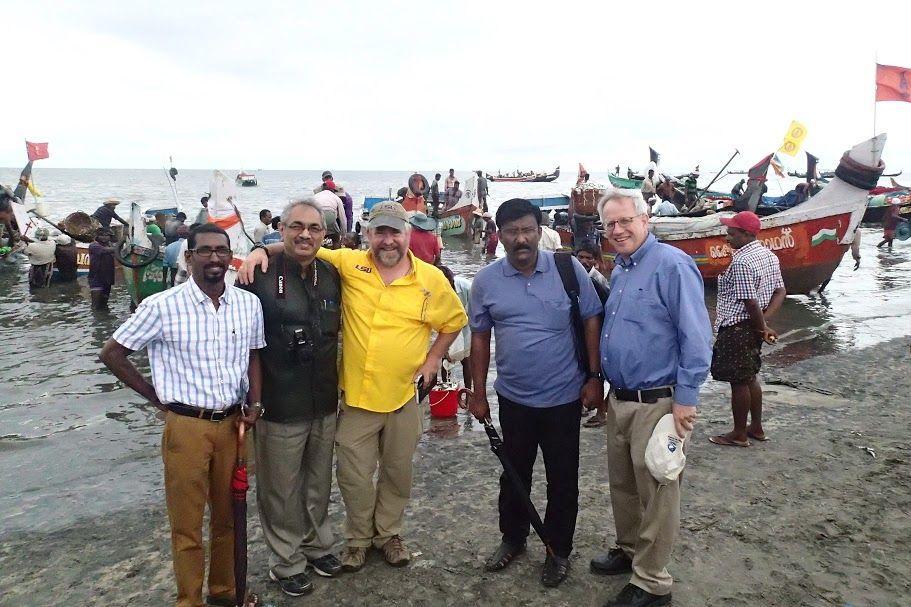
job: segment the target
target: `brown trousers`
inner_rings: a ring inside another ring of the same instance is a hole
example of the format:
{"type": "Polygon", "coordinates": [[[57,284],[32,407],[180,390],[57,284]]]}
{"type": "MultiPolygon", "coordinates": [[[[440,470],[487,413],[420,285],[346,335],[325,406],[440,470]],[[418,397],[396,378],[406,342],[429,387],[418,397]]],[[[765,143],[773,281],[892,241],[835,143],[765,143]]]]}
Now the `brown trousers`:
{"type": "Polygon", "coordinates": [[[389,538],[402,533],[404,512],[411,496],[414,453],[423,430],[423,411],[413,398],[396,412],[378,413],[342,404],[336,435],[337,480],[346,508],[345,538],[349,547],[381,547],[389,538]],[[376,485],[373,479],[379,465],[376,485]]]}
{"type": "Polygon", "coordinates": [[[610,393],[606,418],[607,452],[611,500],[616,529],[617,544],[632,560],[633,573],[630,582],[652,594],[663,595],[670,593],[673,579],[666,569],[679,528],[680,516],[680,479],[660,486],[648,469],[644,456],[647,443],[659,419],[672,411],[673,398],[661,398],[655,404],[619,401],[610,393]]]}
{"type": "Polygon", "coordinates": [[[204,511],[207,502],[210,510],[209,548],[210,562],[208,581],[208,595],[234,598],[233,519],[230,486],[236,456],[237,414],[219,422],[198,419],[167,412],[162,443],[166,500],[171,529],[172,553],[178,593],[176,607],[203,607],[202,587],[205,570],[205,557],[202,539],[202,531],[204,511]]]}

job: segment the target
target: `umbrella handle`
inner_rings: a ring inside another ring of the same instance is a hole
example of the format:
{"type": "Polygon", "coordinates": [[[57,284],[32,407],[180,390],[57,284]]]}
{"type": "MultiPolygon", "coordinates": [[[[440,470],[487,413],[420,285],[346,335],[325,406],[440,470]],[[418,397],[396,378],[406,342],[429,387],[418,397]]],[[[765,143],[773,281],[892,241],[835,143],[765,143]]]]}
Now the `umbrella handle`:
{"type": "Polygon", "coordinates": [[[243,453],[246,437],[246,423],[241,420],[238,420],[238,433],[237,440],[238,458],[243,453]]]}

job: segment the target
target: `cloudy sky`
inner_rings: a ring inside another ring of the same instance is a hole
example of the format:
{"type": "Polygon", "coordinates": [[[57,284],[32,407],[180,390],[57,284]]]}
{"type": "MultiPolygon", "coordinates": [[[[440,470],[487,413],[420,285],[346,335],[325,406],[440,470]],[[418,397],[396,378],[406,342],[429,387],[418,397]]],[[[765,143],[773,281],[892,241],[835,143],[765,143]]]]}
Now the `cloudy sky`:
{"type": "MultiPolygon", "coordinates": [[[[4,68],[7,84],[0,135],[0,166],[21,166],[25,139],[50,142],[52,156],[43,167],[158,168],[173,154],[180,168],[401,169],[453,166],[459,169],[574,168],[580,160],[592,171],[646,162],[648,145],[660,150],[665,168],[719,167],[737,147],[743,154],[742,168],[777,148],[792,118],[809,127],[805,148],[823,158],[823,167],[834,167],[840,153],[873,132],[874,61],[911,67],[911,42],[893,26],[911,23],[911,2],[868,2],[849,12],[830,2],[654,2],[650,3],[562,2],[233,2],[95,2],[64,3],[29,0],[3,12],[4,68]]],[[[878,127],[890,133],[885,159],[890,169],[911,169],[911,103],[878,103],[878,127]]]]}

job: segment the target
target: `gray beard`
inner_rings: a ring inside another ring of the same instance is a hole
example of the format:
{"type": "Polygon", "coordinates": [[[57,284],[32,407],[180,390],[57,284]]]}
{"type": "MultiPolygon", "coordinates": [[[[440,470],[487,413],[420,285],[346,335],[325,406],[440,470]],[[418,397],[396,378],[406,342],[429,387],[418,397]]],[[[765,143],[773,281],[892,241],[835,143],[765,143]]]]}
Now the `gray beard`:
{"type": "Polygon", "coordinates": [[[404,254],[397,250],[381,250],[377,252],[376,258],[379,263],[385,267],[390,268],[394,267],[404,258],[404,254]]]}

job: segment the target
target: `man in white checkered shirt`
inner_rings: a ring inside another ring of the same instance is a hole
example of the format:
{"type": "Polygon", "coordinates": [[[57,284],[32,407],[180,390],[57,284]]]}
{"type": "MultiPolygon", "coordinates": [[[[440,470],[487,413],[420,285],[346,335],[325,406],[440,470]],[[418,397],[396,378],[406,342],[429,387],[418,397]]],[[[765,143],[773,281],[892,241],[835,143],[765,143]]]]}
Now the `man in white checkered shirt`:
{"type": "Polygon", "coordinates": [[[711,371],[714,379],[731,383],[734,429],[729,433],[711,437],[710,441],[718,445],[746,447],[750,446],[750,438],[760,441],[768,440],[762,427],[762,389],[757,377],[761,364],[760,352],[762,342],[774,343],[778,335],[765,323],[780,307],[786,295],[778,257],[755,238],[761,229],[760,219],[754,213],[747,211],[720,220],[727,228],[727,241],[734,250],[730,266],[718,279],[716,329],[718,333],[713,350],[711,371]]]}
{"type": "Polygon", "coordinates": [[[147,298],[105,344],[99,357],[121,381],[166,413],[162,449],[167,509],[171,525],[172,552],[177,588],[177,607],[198,607],[203,605],[202,589],[205,570],[205,550],[202,543],[202,525],[206,503],[210,511],[210,564],[208,580],[209,604],[234,605],[233,521],[230,486],[237,449],[237,423],[254,424],[262,410],[259,404],[261,389],[256,375],[249,372],[259,366],[258,349],[265,347],[262,307],[255,294],[225,284],[224,277],[232,256],[228,234],[213,224],[203,224],[190,232],[186,259],[192,278],[181,285],[147,298]],[[152,377],[151,383],[142,376],[126,356],[145,347],[148,351],[152,377]],[[250,409],[243,407],[246,402],[254,403],[250,409]]]}

